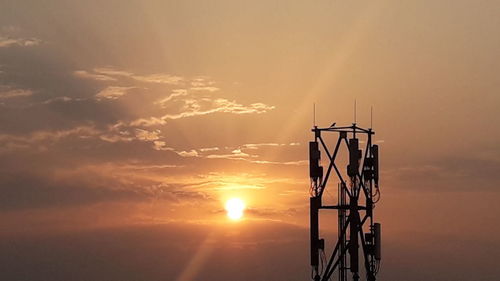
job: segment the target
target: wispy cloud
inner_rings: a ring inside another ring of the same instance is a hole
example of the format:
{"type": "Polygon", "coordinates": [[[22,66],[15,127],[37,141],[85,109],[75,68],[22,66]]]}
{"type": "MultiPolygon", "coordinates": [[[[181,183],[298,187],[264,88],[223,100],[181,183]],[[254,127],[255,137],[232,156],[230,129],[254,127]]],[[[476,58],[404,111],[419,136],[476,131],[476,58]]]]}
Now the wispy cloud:
{"type": "Polygon", "coordinates": [[[161,74],[140,75],[134,75],[130,76],[131,78],[136,80],[139,81],[151,83],[157,83],[175,85],[179,84],[184,79],[181,77],[167,74],[163,74],[159,73],[161,74]]]}
{"type": "Polygon", "coordinates": [[[183,81],[184,81],[184,78],[179,76],[162,73],[158,73],[143,75],[136,74],[132,72],[128,71],[111,68],[94,68],[92,71],[80,70],[74,72],[74,75],[81,78],[88,78],[101,81],[115,81],[118,77],[130,79],[146,83],[157,83],[162,84],[177,85],[183,81]]]}
{"type": "Polygon", "coordinates": [[[107,75],[95,73],[90,73],[87,71],[83,70],[73,71],[74,76],[81,78],[85,78],[90,79],[101,81],[116,81],[117,79],[107,75]]]}
{"type": "MultiPolygon", "coordinates": [[[[278,165],[282,165],[301,166],[309,164],[308,160],[286,161],[274,161],[260,160],[252,159],[250,155],[243,153],[239,153],[241,154],[213,154],[205,156],[206,158],[211,159],[223,159],[236,160],[243,161],[255,164],[261,164],[278,165]]],[[[255,157],[257,156],[252,156],[255,157]]]]}
{"type": "Polygon", "coordinates": [[[210,147],[206,148],[200,148],[199,150],[202,152],[214,151],[218,151],[220,149],[217,147],[210,147]]]}
{"type": "Polygon", "coordinates": [[[237,154],[232,153],[230,154],[212,154],[205,156],[206,158],[211,159],[223,159],[242,160],[246,160],[243,158],[248,157],[251,155],[245,153],[241,153],[237,154]]]}
{"type": "Polygon", "coordinates": [[[64,96],[60,96],[54,98],[48,99],[42,102],[42,104],[49,104],[59,102],[65,102],[76,101],[80,101],[89,100],[86,98],[75,98],[64,96]]]}
{"type": "MultiPolygon", "coordinates": [[[[285,177],[270,177],[266,174],[252,173],[236,173],[214,172],[202,174],[191,180],[190,186],[194,188],[206,190],[227,190],[250,189],[265,189],[273,185],[280,184],[297,184],[297,179],[285,177]]],[[[189,179],[185,179],[189,183],[189,179]]]]}
{"type": "Polygon", "coordinates": [[[129,164],[125,164],[127,165],[117,166],[122,169],[137,170],[153,170],[160,169],[181,168],[185,166],[179,165],[166,164],[162,165],[149,165],[141,164],[143,165],[137,164],[133,164],[135,165],[129,164]]]}
{"type": "Polygon", "coordinates": [[[310,164],[308,160],[287,161],[272,161],[258,160],[254,160],[244,159],[247,161],[257,164],[263,164],[282,165],[283,165],[302,166],[310,164]]]}
{"type": "MultiPolygon", "coordinates": [[[[130,80],[148,83],[164,84],[170,86],[176,86],[176,88],[170,90],[170,94],[155,100],[152,104],[169,111],[159,116],[142,117],[128,122],[130,126],[143,127],[159,125],[165,125],[168,120],[172,120],[190,117],[206,115],[215,113],[248,114],[259,114],[267,112],[275,108],[274,106],[259,102],[248,104],[243,104],[236,101],[220,97],[213,97],[212,94],[220,89],[215,86],[215,81],[205,76],[195,77],[191,79],[163,73],[151,74],[137,74],[129,71],[112,68],[95,68],[91,71],[83,70],[78,70],[73,73],[76,77],[91,79],[104,82],[110,81],[114,81],[115,85],[109,85],[94,96],[98,100],[115,100],[127,94],[129,90],[134,89],[130,85],[130,80]],[[122,84],[126,84],[127,86],[116,85],[116,83],[122,84]],[[128,78],[129,81],[121,81],[128,78]]],[[[155,98],[155,93],[152,93],[151,97],[155,98]]]]}
{"type": "Polygon", "coordinates": [[[45,131],[38,131],[33,133],[26,136],[18,136],[3,134],[0,135],[0,141],[9,140],[23,141],[30,143],[47,140],[52,140],[56,141],[62,138],[74,135],[84,136],[82,135],[89,136],[96,135],[100,132],[92,126],[79,126],[74,128],[65,130],[45,131]]]}
{"type": "Polygon", "coordinates": [[[203,98],[199,100],[193,99],[188,99],[184,101],[184,111],[177,114],[168,114],[163,116],[162,119],[176,119],[200,115],[204,115],[217,112],[239,114],[250,114],[254,113],[257,114],[264,113],[275,108],[274,106],[270,106],[262,103],[255,103],[248,105],[243,105],[236,102],[221,98],[212,99],[208,98],[203,98]]]}
{"type": "Polygon", "coordinates": [[[159,139],[160,137],[160,131],[158,130],[150,131],[142,129],[136,129],[136,135],[137,139],[145,141],[154,141],[159,139]]]}
{"type": "Polygon", "coordinates": [[[166,107],[166,106],[168,103],[176,98],[181,97],[187,96],[188,95],[188,91],[185,89],[174,89],[171,94],[166,97],[159,100],[154,103],[155,104],[159,105],[162,107],[166,107]]]}
{"type": "Polygon", "coordinates": [[[11,37],[3,36],[0,35],[0,48],[3,48],[15,46],[28,47],[38,45],[42,42],[40,39],[36,38],[15,38],[11,37]]]}
{"type": "Polygon", "coordinates": [[[130,90],[136,88],[134,87],[129,87],[113,86],[109,86],[99,92],[94,97],[98,100],[115,100],[126,94],[130,90]]]}
{"type": "Polygon", "coordinates": [[[15,98],[20,97],[24,97],[33,95],[33,91],[28,89],[15,89],[7,87],[0,87],[0,100],[15,98]]]}
{"type": "Polygon", "coordinates": [[[191,80],[189,89],[195,91],[200,91],[215,92],[220,90],[220,88],[216,87],[215,86],[216,83],[208,77],[198,77],[191,80]]]}
{"type": "Polygon", "coordinates": [[[257,151],[262,147],[285,147],[296,146],[300,143],[293,142],[288,144],[282,143],[260,143],[244,144],[237,147],[228,147],[220,148],[218,147],[202,148],[195,150],[191,150],[192,155],[198,157],[209,159],[217,159],[238,160],[256,164],[285,165],[290,165],[299,166],[308,164],[308,160],[284,161],[272,161],[264,160],[260,159],[261,155],[257,151]],[[244,152],[245,149],[249,149],[251,153],[244,152]],[[194,151],[196,154],[194,155],[194,151]]]}
{"type": "Polygon", "coordinates": [[[198,157],[198,152],[195,150],[192,150],[188,151],[183,151],[177,152],[177,154],[183,157],[198,157]]]}
{"type": "Polygon", "coordinates": [[[219,88],[211,86],[206,86],[204,87],[191,87],[190,90],[196,91],[200,91],[215,92],[220,90],[219,88]]]}
{"type": "Polygon", "coordinates": [[[61,140],[72,137],[82,140],[99,140],[110,143],[139,141],[152,143],[154,148],[158,150],[174,150],[165,146],[165,142],[159,140],[161,137],[159,130],[150,131],[142,129],[136,129],[130,128],[124,129],[119,126],[110,126],[106,129],[98,129],[93,125],[82,125],[70,129],[60,130],[41,130],[25,135],[20,135],[0,134],[0,152],[10,151],[22,149],[30,149],[45,148],[48,146],[57,144],[61,140]]]}
{"type": "Polygon", "coordinates": [[[28,135],[16,136],[18,135],[0,134],[0,141],[1,147],[0,152],[16,150],[21,149],[31,149],[35,150],[39,148],[37,147],[53,144],[57,142],[62,139],[73,136],[84,137],[95,137],[101,134],[100,130],[96,130],[93,126],[79,126],[74,128],[65,130],[53,130],[37,131],[32,133],[28,135]]]}
{"type": "Polygon", "coordinates": [[[170,147],[168,147],[165,141],[162,141],[157,140],[153,141],[153,147],[155,150],[159,150],[159,151],[163,150],[164,151],[174,151],[174,149],[170,147]]]}
{"type": "Polygon", "coordinates": [[[241,149],[257,149],[261,147],[269,146],[274,147],[280,146],[284,146],[287,144],[271,143],[256,143],[252,144],[245,144],[241,146],[241,149]]]}
{"type": "MultiPolygon", "coordinates": [[[[275,108],[274,106],[267,105],[263,103],[254,103],[247,105],[242,104],[222,98],[196,97],[190,97],[179,100],[182,104],[177,113],[172,113],[157,117],[141,118],[132,121],[131,124],[135,126],[144,126],[163,125],[167,123],[167,120],[172,120],[190,117],[206,115],[216,113],[247,114],[259,114],[267,112],[275,108]]],[[[178,92],[170,95],[168,97],[161,101],[162,106],[178,97],[185,96],[185,92],[178,92]]]]}

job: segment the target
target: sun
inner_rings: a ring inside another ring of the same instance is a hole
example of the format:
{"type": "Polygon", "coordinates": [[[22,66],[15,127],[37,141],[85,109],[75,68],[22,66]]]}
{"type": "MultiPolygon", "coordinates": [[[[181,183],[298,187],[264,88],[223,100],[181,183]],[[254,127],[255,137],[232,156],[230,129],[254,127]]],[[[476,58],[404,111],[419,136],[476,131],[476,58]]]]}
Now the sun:
{"type": "Polygon", "coordinates": [[[228,200],[227,199],[225,206],[226,212],[227,210],[227,215],[230,219],[234,220],[238,220],[242,218],[244,212],[245,206],[245,205],[244,201],[239,198],[232,198],[228,200]]]}

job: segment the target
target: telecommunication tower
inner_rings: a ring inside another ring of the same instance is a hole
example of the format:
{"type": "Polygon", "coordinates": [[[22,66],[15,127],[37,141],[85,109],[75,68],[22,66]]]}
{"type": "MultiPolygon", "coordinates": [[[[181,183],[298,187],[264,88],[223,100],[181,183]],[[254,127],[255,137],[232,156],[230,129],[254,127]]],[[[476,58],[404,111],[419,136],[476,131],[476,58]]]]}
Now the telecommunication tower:
{"type": "Polygon", "coordinates": [[[366,281],[375,281],[380,267],[381,255],[381,227],[380,223],[374,223],[373,212],[375,205],[380,199],[378,146],[372,143],[372,137],[375,133],[371,128],[367,129],[360,128],[354,123],[350,126],[336,127],[334,122],[331,127],[323,128],[313,127],[314,141],[309,142],[311,187],[310,191],[310,232],[312,277],[314,281],[322,281],[335,280],[344,281],[351,280],[356,281],[360,280],[360,275],[366,274],[366,281]],[[338,212],[338,238],[327,262],[325,250],[325,240],[320,238],[319,223],[319,210],[333,210],[338,212]],[[326,189],[332,191],[331,186],[336,184],[337,204],[329,205],[323,205],[322,198],[326,189]],[[342,160],[338,153],[344,146],[347,150],[348,155],[345,160],[347,165],[340,166],[335,162],[342,160]],[[325,139],[328,134],[338,136],[335,146],[329,147],[325,139]],[[326,156],[327,168],[325,174],[320,162],[322,153],[326,156]],[[364,151],[359,148],[363,141],[366,145],[364,151]],[[360,269],[360,252],[363,258],[363,264],[360,269]],[[338,271],[338,279],[332,277],[338,271]]]}

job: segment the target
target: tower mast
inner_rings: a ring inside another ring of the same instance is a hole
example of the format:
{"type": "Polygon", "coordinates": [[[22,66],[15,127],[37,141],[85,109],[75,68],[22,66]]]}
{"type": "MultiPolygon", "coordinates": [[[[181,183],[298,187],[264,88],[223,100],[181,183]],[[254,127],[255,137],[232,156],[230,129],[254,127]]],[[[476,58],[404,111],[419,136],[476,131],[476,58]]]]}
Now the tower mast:
{"type": "Polygon", "coordinates": [[[371,129],[366,129],[359,127],[354,123],[350,126],[336,127],[334,122],[330,128],[318,128],[315,124],[312,130],[315,139],[309,143],[310,157],[310,177],[311,181],[310,194],[310,223],[311,263],[314,281],[326,281],[331,280],[333,274],[337,270],[339,281],[361,281],[360,273],[366,273],[366,281],[375,281],[380,267],[381,253],[381,225],[373,221],[373,211],[375,204],[380,200],[379,177],[378,146],[372,143],[372,136],[376,133],[371,129]],[[320,238],[319,218],[320,210],[333,210],[338,212],[338,237],[329,259],[326,262],[325,240],[320,238]],[[323,204],[322,196],[326,188],[331,188],[332,184],[337,184],[337,205],[327,205],[323,204]],[[348,153],[348,162],[344,171],[340,170],[336,162],[338,153],[344,146],[348,153]],[[323,138],[324,134],[337,134],[338,138],[334,147],[328,147],[323,138]],[[322,153],[326,156],[328,165],[325,174],[320,162],[322,153]],[[364,151],[360,149],[360,136],[366,144],[364,151]],[[360,259],[363,263],[360,272],[360,259]]]}

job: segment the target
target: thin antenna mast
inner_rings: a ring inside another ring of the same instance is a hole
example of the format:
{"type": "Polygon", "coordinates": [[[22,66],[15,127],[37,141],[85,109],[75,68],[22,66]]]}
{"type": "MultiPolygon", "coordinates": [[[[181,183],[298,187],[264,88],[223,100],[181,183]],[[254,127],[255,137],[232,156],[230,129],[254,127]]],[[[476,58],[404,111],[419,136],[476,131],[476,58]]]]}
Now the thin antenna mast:
{"type": "Polygon", "coordinates": [[[370,128],[373,129],[373,106],[371,106],[371,110],[370,115],[371,119],[370,120],[370,128]]]}
{"type": "Polygon", "coordinates": [[[354,123],[356,124],[357,119],[356,121],[356,116],[357,102],[355,98],[354,105],[354,123]]]}
{"type": "Polygon", "coordinates": [[[316,126],[315,111],[315,103],[313,103],[313,126],[316,126]]]}

